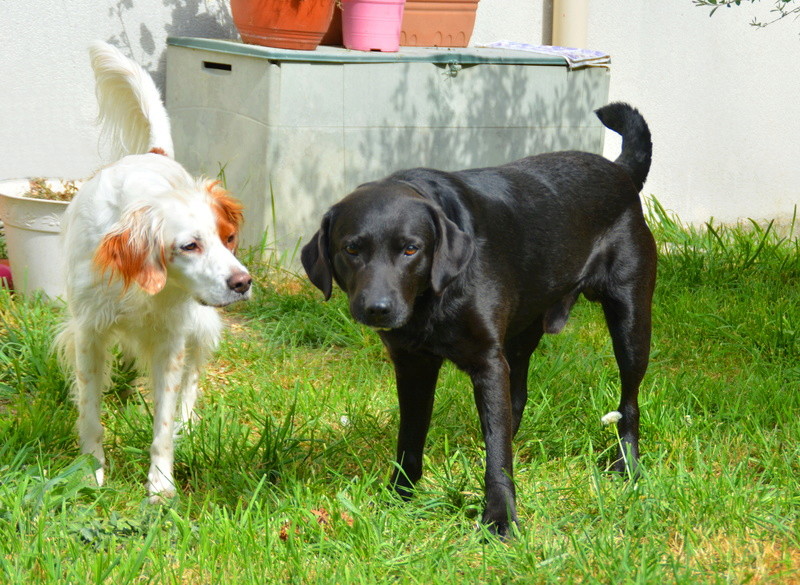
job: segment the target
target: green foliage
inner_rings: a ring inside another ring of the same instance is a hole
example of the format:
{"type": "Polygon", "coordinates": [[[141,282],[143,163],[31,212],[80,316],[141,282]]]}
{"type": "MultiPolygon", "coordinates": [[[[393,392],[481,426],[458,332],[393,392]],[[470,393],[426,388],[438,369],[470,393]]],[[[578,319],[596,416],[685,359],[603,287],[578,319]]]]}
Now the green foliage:
{"type": "MultiPolygon", "coordinates": [[[[751,21],[751,25],[758,27],[764,27],[778,21],[791,15],[796,15],[800,14],[800,6],[797,5],[798,0],[770,0],[774,6],[769,10],[772,19],[764,21],[755,18],[751,21]]],[[[743,0],[696,0],[692,0],[696,6],[710,8],[709,16],[712,16],[719,8],[723,7],[730,8],[734,6],[740,6],[743,0]]],[[[752,4],[760,2],[762,0],[744,0],[744,1],[752,4]]]]}
{"type": "Polygon", "coordinates": [[[310,285],[302,283],[294,294],[279,293],[269,285],[257,288],[257,295],[260,302],[251,303],[242,307],[242,313],[249,319],[258,323],[260,332],[275,345],[302,346],[317,348],[359,346],[369,343],[370,332],[367,328],[355,323],[349,315],[345,295],[338,295],[326,305],[322,301],[321,293],[310,285]]]}
{"type": "MultiPolygon", "coordinates": [[[[772,221],[765,226],[753,221],[736,227],[719,226],[709,223],[700,229],[682,225],[678,220],[668,215],[656,200],[651,200],[651,215],[656,219],[657,235],[661,248],[659,288],[677,286],[687,291],[685,313],[709,331],[708,340],[731,347],[760,362],[773,363],[800,358],[800,297],[797,293],[797,284],[800,279],[800,241],[795,233],[797,215],[781,234],[772,221]],[[710,306],[698,306],[691,297],[696,294],[711,296],[712,291],[718,291],[710,306]]],[[[682,298],[678,295],[670,298],[668,302],[676,302],[682,298]]]]}
{"type": "Polygon", "coordinates": [[[67,387],[60,375],[57,361],[50,348],[56,312],[54,308],[35,299],[17,301],[7,289],[0,287],[0,329],[3,333],[0,343],[0,397],[8,396],[21,391],[30,393],[41,391],[62,398],[66,397],[67,387]]]}
{"type": "Polygon", "coordinates": [[[383,488],[391,470],[397,421],[393,374],[377,336],[352,322],[340,290],[326,304],[314,288],[275,267],[253,267],[259,283],[254,300],[224,313],[231,327],[204,378],[199,421],[176,444],[176,475],[180,496],[162,507],[149,506],[144,488],[152,429],[150,398],[128,369],[116,368],[117,386],[134,392],[127,402],[107,398],[104,416],[109,467],[104,488],[93,485],[91,460],[78,454],[67,387],[48,348],[62,309],[40,300],[0,296],[0,583],[442,583],[785,583],[800,571],[800,496],[796,479],[800,473],[800,249],[794,225],[685,226],[652,199],[649,218],[660,247],[651,366],[642,388],[642,478],[634,485],[604,471],[617,437],[599,418],[617,405],[617,371],[599,307],[581,301],[562,335],[545,337],[531,364],[528,407],[514,445],[520,531],[510,542],[499,542],[475,525],[482,509],[483,448],[469,380],[452,366],[443,367],[428,443],[425,475],[412,502],[401,503],[383,488]]]}

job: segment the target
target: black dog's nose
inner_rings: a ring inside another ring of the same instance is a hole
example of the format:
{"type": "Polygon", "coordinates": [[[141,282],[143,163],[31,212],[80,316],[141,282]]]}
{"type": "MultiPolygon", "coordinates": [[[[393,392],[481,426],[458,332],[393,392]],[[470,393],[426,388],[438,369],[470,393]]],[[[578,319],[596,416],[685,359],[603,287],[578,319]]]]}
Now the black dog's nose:
{"type": "Polygon", "coordinates": [[[367,305],[366,312],[369,317],[383,317],[389,314],[391,310],[391,304],[388,298],[382,298],[374,301],[367,305]]]}
{"type": "Polygon", "coordinates": [[[233,274],[227,281],[227,285],[231,290],[240,294],[244,294],[248,292],[251,286],[252,278],[249,273],[241,271],[233,274]]]}

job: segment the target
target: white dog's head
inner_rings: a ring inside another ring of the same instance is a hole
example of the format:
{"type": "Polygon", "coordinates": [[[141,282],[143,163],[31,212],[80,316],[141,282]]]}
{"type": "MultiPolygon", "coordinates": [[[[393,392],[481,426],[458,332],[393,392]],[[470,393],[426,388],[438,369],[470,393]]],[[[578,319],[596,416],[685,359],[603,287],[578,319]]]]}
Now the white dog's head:
{"type": "Polygon", "coordinates": [[[110,279],[121,278],[126,289],[134,282],[150,296],[159,293],[168,286],[183,289],[201,304],[218,307],[249,298],[252,279],[247,270],[234,256],[239,228],[242,221],[242,206],[214,181],[203,181],[196,189],[172,192],[167,196],[140,203],[124,212],[117,224],[105,235],[95,253],[94,263],[101,273],[110,273],[110,279]]]}

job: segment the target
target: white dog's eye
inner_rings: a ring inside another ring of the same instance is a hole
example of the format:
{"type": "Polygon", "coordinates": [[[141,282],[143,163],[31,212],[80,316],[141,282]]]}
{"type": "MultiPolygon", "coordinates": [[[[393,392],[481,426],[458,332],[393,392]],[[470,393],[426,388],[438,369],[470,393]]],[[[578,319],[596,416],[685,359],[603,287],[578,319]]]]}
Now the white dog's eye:
{"type": "Polygon", "coordinates": [[[179,247],[184,251],[194,251],[198,249],[199,247],[197,243],[196,242],[192,242],[179,247]]]}

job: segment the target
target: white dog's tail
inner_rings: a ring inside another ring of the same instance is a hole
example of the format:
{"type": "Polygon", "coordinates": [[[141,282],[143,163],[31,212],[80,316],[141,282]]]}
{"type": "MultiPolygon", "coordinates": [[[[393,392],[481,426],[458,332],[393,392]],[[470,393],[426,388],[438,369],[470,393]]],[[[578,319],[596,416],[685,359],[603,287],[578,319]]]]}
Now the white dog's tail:
{"type": "Polygon", "coordinates": [[[103,134],[109,138],[118,158],[130,154],[141,154],[154,150],[174,159],[174,151],[168,116],[157,87],[148,73],[139,65],[126,57],[116,48],[104,42],[98,41],[91,44],[89,51],[96,82],[96,94],[99,106],[98,118],[103,134]]]}

